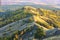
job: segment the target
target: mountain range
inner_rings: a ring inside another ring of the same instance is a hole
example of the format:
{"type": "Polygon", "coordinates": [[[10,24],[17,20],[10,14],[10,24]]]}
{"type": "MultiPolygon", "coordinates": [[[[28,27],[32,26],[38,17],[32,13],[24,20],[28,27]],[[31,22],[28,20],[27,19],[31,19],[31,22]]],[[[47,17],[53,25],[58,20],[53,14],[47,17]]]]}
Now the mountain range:
{"type": "Polygon", "coordinates": [[[16,4],[13,5],[13,4],[12,5],[2,5],[0,6],[0,10],[9,10],[10,9],[10,10],[13,10],[14,9],[15,10],[15,9],[19,9],[20,7],[24,7],[24,6],[32,6],[32,7],[36,7],[36,8],[44,8],[44,9],[50,9],[50,10],[60,10],[59,6],[60,4],[57,4],[57,6],[54,5],[43,5],[43,4],[36,4],[36,3],[31,3],[31,2],[20,2],[20,3],[17,3],[17,5],[16,4]],[[58,6],[58,7],[57,7],[58,6]]]}

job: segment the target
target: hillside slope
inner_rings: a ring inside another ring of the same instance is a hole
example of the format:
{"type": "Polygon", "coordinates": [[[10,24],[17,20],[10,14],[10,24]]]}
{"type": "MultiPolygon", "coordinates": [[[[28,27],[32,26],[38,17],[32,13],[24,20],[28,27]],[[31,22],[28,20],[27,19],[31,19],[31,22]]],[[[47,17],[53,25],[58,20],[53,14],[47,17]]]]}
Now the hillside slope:
{"type": "MultiPolygon", "coordinates": [[[[60,17],[59,14],[60,12],[59,11],[55,11],[55,10],[46,10],[46,9],[42,9],[42,8],[35,8],[30,6],[26,6],[20,9],[18,9],[14,11],[7,11],[7,12],[4,12],[2,11],[2,12],[0,12],[2,14],[0,15],[0,26],[1,28],[0,28],[0,37],[2,37],[0,38],[1,40],[5,40],[7,38],[9,39],[10,38],[10,39],[14,39],[15,40],[15,38],[19,39],[21,35],[21,39],[23,36],[25,37],[25,36],[29,36],[30,33],[30,37],[31,35],[30,32],[36,32],[34,30],[38,29],[38,28],[44,28],[42,29],[44,32],[46,36],[50,36],[54,34],[55,35],[55,32],[59,32],[60,31],[60,17]],[[25,33],[27,33],[28,35],[26,35],[24,36],[25,33]],[[3,38],[4,36],[5,38],[3,38]],[[35,27],[37,27],[35,28],[35,27]],[[35,29],[33,30],[33,29],[35,29]],[[32,31],[31,31],[32,30],[32,31]],[[58,31],[59,30],[59,31],[58,31]],[[12,38],[13,37],[13,38],[12,38]]],[[[57,33],[60,34],[60,33],[57,33]]],[[[40,30],[39,31],[40,32],[40,30]]],[[[37,32],[38,33],[38,32],[37,32]]],[[[34,35],[34,34],[33,34],[34,35]]]]}
{"type": "Polygon", "coordinates": [[[33,15],[34,21],[40,25],[41,25],[49,29],[56,28],[60,28],[60,21],[58,21],[58,20],[60,16],[56,15],[56,13],[55,13],[51,10],[41,9],[43,8],[38,8],[38,9],[33,7],[27,6],[23,8],[25,9],[24,10],[27,14],[27,12],[33,15]]]}
{"type": "Polygon", "coordinates": [[[2,27],[10,23],[20,20],[24,18],[33,16],[33,20],[40,25],[41,25],[49,29],[58,28],[60,28],[60,18],[59,14],[58,16],[59,12],[58,10],[56,14],[56,12],[52,10],[48,10],[40,8],[35,8],[30,6],[26,6],[22,8],[15,11],[10,12],[12,11],[5,12],[4,14],[0,13],[2,14],[0,17],[0,27],[2,27]]]}

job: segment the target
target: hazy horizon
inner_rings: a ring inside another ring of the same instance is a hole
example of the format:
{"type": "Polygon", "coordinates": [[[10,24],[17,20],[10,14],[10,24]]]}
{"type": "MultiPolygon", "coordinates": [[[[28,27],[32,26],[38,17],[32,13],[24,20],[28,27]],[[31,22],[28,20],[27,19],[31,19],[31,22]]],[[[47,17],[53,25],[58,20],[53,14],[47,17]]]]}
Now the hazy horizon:
{"type": "Polygon", "coordinates": [[[29,2],[39,4],[50,5],[55,5],[60,4],[60,0],[1,0],[1,5],[7,5],[18,4],[21,2],[29,2]]]}
{"type": "MultiPolygon", "coordinates": [[[[1,0],[1,5],[18,5],[22,2],[28,2],[36,4],[43,5],[51,5],[51,7],[53,7],[60,8],[60,0],[1,0]]],[[[30,3],[26,3],[28,4],[30,3]]]]}

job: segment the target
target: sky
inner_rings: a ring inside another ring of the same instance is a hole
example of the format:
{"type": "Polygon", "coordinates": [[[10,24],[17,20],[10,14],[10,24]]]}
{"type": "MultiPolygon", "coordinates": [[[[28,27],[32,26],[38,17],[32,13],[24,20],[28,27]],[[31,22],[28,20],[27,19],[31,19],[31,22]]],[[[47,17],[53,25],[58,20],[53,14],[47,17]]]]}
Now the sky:
{"type": "Polygon", "coordinates": [[[1,0],[1,5],[8,5],[17,4],[21,2],[31,2],[37,4],[49,5],[55,5],[60,4],[60,0],[1,0]]]}

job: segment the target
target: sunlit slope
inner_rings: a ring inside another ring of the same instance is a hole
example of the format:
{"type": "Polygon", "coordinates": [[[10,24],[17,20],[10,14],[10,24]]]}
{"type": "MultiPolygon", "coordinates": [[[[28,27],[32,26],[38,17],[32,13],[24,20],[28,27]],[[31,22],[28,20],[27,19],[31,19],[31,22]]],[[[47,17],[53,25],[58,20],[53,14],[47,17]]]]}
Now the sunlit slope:
{"type": "Polygon", "coordinates": [[[34,21],[40,25],[43,25],[41,26],[45,27],[49,29],[58,28],[60,27],[59,23],[60,25],[60,21],[58,21],[59,17],[60,16],[56,15],[56,13],[51,10],[41,9],[43,8],[38,8],[38,9],[30,6],[26,6],[22,9],[24,9],[24,12],[29,13],[31,13],[33,15],[34,21]]]}
{"type": "Polygon", "coordinates": [[[60,27],[59,23],[60,25],[60,21],[58,21],[60,16],[58,15],[57,14],[57,13],[51,10],[48,10],[41,9],[39,10],[43,10],[42,11],[44,15],[45,16],[49,18],[57,28],[57,26],[60,27]]]}

